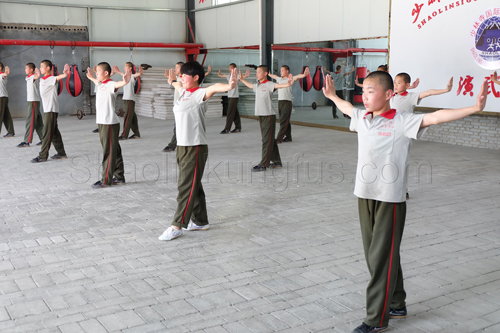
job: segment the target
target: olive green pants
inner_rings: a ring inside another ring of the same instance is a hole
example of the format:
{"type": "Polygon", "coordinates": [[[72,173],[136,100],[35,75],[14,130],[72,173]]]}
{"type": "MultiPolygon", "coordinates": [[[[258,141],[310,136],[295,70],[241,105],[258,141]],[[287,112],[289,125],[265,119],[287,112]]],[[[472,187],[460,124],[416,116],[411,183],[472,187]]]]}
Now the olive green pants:
{"type": "Polygon", "coordinates": [[[275,115],[271,116],[259,116],[259,120],[262,138],[262,158],[259,166],[269,167],[271,161],[275,164],[281,164],[281,160],[277,143],[275,139],[276,117],[275,115]]]}
{"type": "Polygon", "coordinates": [[[287,100],[279,100],[278,104],[280,123],[280,129],[278,134],[276,138],[277,141],[282,141],[286,135],[288,140],[292,140],[291,131],[291,127],[290,120],[292,112],[292,102],[287,100]]]}
{"type": "Polygon", "coordinates": [[[31,144],[33,139],[34,132],[35,130],[40,140],[44,139],[43,138],[43,121],[42,116],[40,112],[40,101],[32,101],[28,103],[28,116],[26,120],[26,130],[25,134],[24,141],[31,144]]]}
{"type": "Polygon", "coordinates": [[[124,175],[124,170],[123,159],[118,137],[119,137],[120,124],[111,124],[113,125],[98,124],[99,134],[103,150],[102,173],[101,183],[107,185],[112,185],[113,177],[119,180],[125,180],[124,175]]]}
{"type": "Polygon", "coordinates": [[[135,112],[135,101],[129,100],[124,100],[125,115],[124,116],[123,130],[122,135],[124,138],[128,138],[128,136],[131,129],[133,133],[133,134],[139,137],[140,137],[140,135],[138,123],[138,118],[135,112]]]}
{"type": "Polygon", "coordinates": [[[2,123],[4,124],[7,131],[7,134],[15,134],[12,118],[10,112],[8,105],[8,97],[0,97],[0,133],[1,131],[1,127],[2,123]]]}
{"type": "Polygon", "coordinates": [[[238,109],[238,106],[237,106],[239,98],[228,98],[228,108],[226,121],[226,125],[224,129],[224,130],[229,131],[230,131],[233,123],[233,121],[235,125],[235,129],[240,129],[241,131],[241,120],[238,109]]]}
{"type": "Polygon", "coordinates": [[[64,156],[66,155],[62,138],[61,134],[58,128],[57,117],[58,119],[58,113],[52,112],[46,112],[44,115],[44,120],[42,145],[39,157],[47,160],[51,144],[53,143],[58,155],[64,156]]]}

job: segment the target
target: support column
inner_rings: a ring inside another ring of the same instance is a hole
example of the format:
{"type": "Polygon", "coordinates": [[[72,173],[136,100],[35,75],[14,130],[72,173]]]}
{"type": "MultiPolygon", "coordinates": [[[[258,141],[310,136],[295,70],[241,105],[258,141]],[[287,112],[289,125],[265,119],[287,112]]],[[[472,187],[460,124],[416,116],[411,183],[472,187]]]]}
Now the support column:
{"type": "MultiPolygon", "coordinates": [[[[194,36],[196,36],[195,21],[195,12],[191,11],[195,9],[195,0],[186,0],[186,7],[187,11],[186,14],[186,18],[189,18],[193,32],[194,36]]],[[[186,19],[185,26],[186,24],[186,28],[187,42],[190,43],[195,43],[195,40],[193,40],[189,26],[186,19]]],[[[194,55],[189,55],[188,57],[189,61],[194,61],[194,55]]]]}
{"type": "Polygon", "coordinates": [[[273,22],[274,14],[274,0],[259,0],[259,7],[260,29],[260,42],[259,46],[260,50],[260,63],[268,66],[272,73],[272,51],[271,47],[274,42],[273,40],[274,34],[273,22]]]}

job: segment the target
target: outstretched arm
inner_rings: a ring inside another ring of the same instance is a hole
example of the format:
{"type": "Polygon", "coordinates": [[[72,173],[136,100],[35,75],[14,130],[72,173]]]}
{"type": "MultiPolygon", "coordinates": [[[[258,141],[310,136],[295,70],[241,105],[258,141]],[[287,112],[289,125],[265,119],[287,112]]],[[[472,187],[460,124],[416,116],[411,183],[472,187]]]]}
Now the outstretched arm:
{"type": "MultiPolygon", "coordinates": [[[[99,82],[95,77],[94,72],[89,66],[87,69],[87,78],[93,82],[94,84],[98,85],[99,83],[99,82]]],[[[95,71],[95,66],[94,69],[95,71]]]]}
{"type": "Polygon", "coordinates": [[[360,84],[358,80],[358,76],[356,76],[355,79],[355,85],[359,87],[363,88],[363,84],[360,84]]]}
{"type": "Polygon", "coordinates": [[[248,68],[243,76],[244,78],[248,78],[250,76],[250,72],[248,68]]]}
{"type": "Polygon", "coordinates": [[[423,92],[420,93],[419,98],[420,99],[425,98],[430,96],[443,94],[448,92],[451,91],[451,90],[453,86],[453,76],[449,81],[447,88],[443,89],[433,89],[423,92]]]}
{"type": "Polygon", "coordinates": [[[337,96],[335,92],[335,88],[333,80],[330,75],[326,75],[326,83],[324,88],[323,86],[323,92],[325,96],[326,97],[334,102],[341,112],[349,116],[351,116],[353,105],[349,102],[342,99],[337,96]]]}
{"type": "Polygon", "coordinates": [[[222,78],[227,78],[227,75],[223,74],[225,75],[221,74],[221,70],[218,71],[218,76],[222,78]]]}
{"type": "Polygon", "coordinates": [[[492,81],[499,85],[500,85],[500,82],[497,75],[497,72],[495,71],[492,78],[492,81]]]}
{"type": "Polygon", "coordinates": [[[283,84],[276,84],[274,88],[275,90],[277,89],[286,88],[292,86],[294,82],[292,73],[291,75],[290,73],[288,77],[288,82],[283,84]]]}
{"type": "Polygon", "coordinates": [[[418,87],[420,81],[418,77],[407,89],[414,89],[418,87]]]}
{"type": "MultiPolygon", "coordinates": [[[[113,67],[112,65],[112,69],[110,75],[111,76],[115,75],[113,74],[118,74],[122,76],[125,74],[123,73],[119,70],[118,66],[114,65],[113,67]]],[[[96,69],[94,66],[94,71],[96,71],[96,69]]]]}
{"type": "Polygon", "coordinates": [[[484,80],[479,94],[478,94],[476,103],[474,106],[457,109],[441,110],[436,111],[425,115],[421,124],[419,128],[423,128],[429,126],[452,121],[460,119],[483,110],[485,106],[487,98],[488,85],[487,80],[484,80]]]}
{"type": "Polygon", "coordinates": [[[225,92],[234,89],[238,83],[238,72],[237,68],[233,68],[230,72],[230,80],[228,84],[218,83],[217,83],[206,88],[205,94],[204,101],[210,98],[216,93],[221,92],[225,92]]]}
{"type": "Polygon", "coordinates": [[[246,82],[245,78],[241,72],[241,71],[239,72],[240,78],[240,82],[241,82],[247,86],[248,88],[253,89],[253,85],[247,81],[246,82]]]}
{"type": "Polygon", "coordinates": [[[171,68],[170,70],[165,70],[165,72],[164,76],[168,78],[168,83],[174,87],[177,91],[180,91],[182,87],[182,83],[181,82],[177,82],[176,80],[177,78],[174,69],[171,68]]]}
{"type": "MultiPolygon", "coordinates": [[[[331,74],[331,71],[328,71],[325,66],[322,66],[323,72],[327,74],[331,74]]],[[[309,69],[308,67],[307,69],[309,69]]]]}
{"type": "Polygon", "coordinates": [[[353,65],[351,71],[348,72],[343,74],[345,76],[352,74],[355,70],[355,68],[353,65]]]}
{"type": "Polygon", "coordinates": [[[5,70],[3,74],[2,75],[4,78],[8,76],[10,74],[10,70],[8,66],[5,66],[5,70]]]}
{"type": "Polygon", "coordinates": [[[293,82],[295,82],[300,79],[305,78],[309,73],[309,67],[307,67],[304,72],[304,73],[296,75],[297,76],[293,76],[293,82]]]}
{"type": "Polygon", "coordinates": [[[269,73],[268,76],[275,80],[276,80],[280,77],[278,75],[272,74],[269,73]]]}
{"type": "Polygon", "coordinates": [[[64,73],[56,77],[57,82],[58,81],[67,77],[70,73],[70,69],[68,64],[65,64],[63,72],[64,73]]]}
{"type": "Polygon", "coordinates": [[[205,76],[208,76],[210,74],[211,70],[211,65],[208,65],[208,69],[206,73],[205,72],[205,76]]]}
{"type": "Polygon", "coordinates": [[[122,87],[129,83],[131,79],[132,74],[131,73],[131,69],[127,70],[124,76],[122,81],[115,82],[115,91],[121,87],[122,87]]]}
{"type": "Polygon", "coordinates": [[[133,75],[134,78],[136,78],[142,75],[144,71],[142,67],[140,65],[139,70],[139,71],[134,74],[133,75]]]}

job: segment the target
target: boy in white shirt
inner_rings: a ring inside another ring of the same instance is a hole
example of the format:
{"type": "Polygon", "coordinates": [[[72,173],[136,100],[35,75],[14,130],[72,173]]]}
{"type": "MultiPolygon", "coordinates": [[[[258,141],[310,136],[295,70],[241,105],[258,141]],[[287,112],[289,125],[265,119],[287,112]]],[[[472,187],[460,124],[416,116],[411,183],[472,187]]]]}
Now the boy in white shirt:
{"type": "MultiPolygon", "coordinates": [[[[176,149],[177,145],[176,128],[174,124],[173,135],[170,142],[163,150],[163,152],[168,152],[173,151],[176,149]]],[[[177,62],[175,66],[175,79],[171,82],[181,82],[181,73],[180,71],[183,64],[184,66],[184,62],[177,62]]],[[[174,95],[173,102],[174,106],[179,97],[179,93],[177,89],[174,89],[174,95]]],[[[169,79],[169,71],[165,69],[165,74],[163,75],[169,79]]]]}
{"type": "Polygon", "coordinates": [[[116,91],[130,82],[131,78],[131,69],[127,69],[123,77],[123,81],[115,82],[110,79],[111,67],[107,62],[102,62],[97,65],[96,75],[89,67],[87,70],[87,77],[97,85],[96,102],[96,122],[98,125],[100,140],[103,148],[102,175],[101,179],[92,185],[93,188],[101,188],[113,185],[125,184],[123,161],[119,139],[120,122],[115,112],[116,91]]]}
{"type": "MultiPolygon", "coordinates": [[[[228,92],[228,107],[227,112],[226,125],[224,129],[219,134],[237,133],[241,133],[241,121],[237,106],[239,98],[239,90],[237,84],[236,87],[228,92]],[[234,121],[235,127],[231,132],[231,127],[234,121]]],[[[226,78],[229,82],[231,75],[223,75],[219,69],[218,77],[226,78]]],[[[229,72],[231,73],[237,66],[234,62],[229,65],[229,72]]],[[[249,70],[247,70],[244,77],[246,78],[250,75],[249,70]]]]}
{"type": "Polygon", "coordinates": [[[294,77],[290,74],[286,83],[282,84],[277,84],[266,79],[269,73],[268,67],[264,65],[257,66],[256,74],[258,83],[252,84],[246,81],[240,71],[240,81],[255,92],[255,115],[259,117],[259,122],[261,130],[262,142],[262,158],[259,164],[252,168],[252,172],[257,172],[264,171],[268,168],[282,168],[282,164],[277,143],[275,138],[276,120],[276,114],[272,106],[272,95],[275,90],[292,86],[294,77]]]}
{"type": "MultiPolygon", "coordinates": [[[[124,118],[123,131],[119,138],[120,140],[133,139],[140,139],[140,135],[138,123],[138,118],[135,112],[135,93],[134,89],[135,83],[137,78],[143,74],[143,68],[139,66],[139,71],[132,75],[129,83],[123,87],[123,98],[125,111],[124,118]],[[133,135],[128,137],[130,129],[132,129],[133,135]]],[[[124,67],[125,73],[132,70],[134,66],[132,62],[127,62],[124,67]]],[[[117,66],[113,66],[112,71],[123,76],[126,75],[119,71],[117,66]]]]}
{"type": "MultiPolygon", "coordinates": [[[[40,112],[40,98],[38,90],[38,80],[35,79],[35,72],[36,66],[32,63],[28,63],[25,67],[27,90],[28,112],[28,116],[26,122],[26,130],[24,138],[24,141],[20,143],[17,147],[29,147],[32,141],[35,129],[40,140],[42,140],[43,136],[43,123],[42,116],[40,112]]],[[[41,145],[41,141],[36,145],[41,145]]]]}
{"type": "Polygon", "coordinates": [[[405,185],[409,148],[412,139],[420,139],[429,126],[461,119],[484,109],[487,95],[487,80],[483,82],[475,106],[451,110],[440,110],[425,114],[417,114],[391,109],[390,101],[394,91],[393,80],[387,72],[377,71],[372,73],[363,81],[363,102],[366,110],[354,108],[352,104],[339,98],[336,94],[332,78],[328,75],[326,79],[326,86],[323,90],[325,96],[333,101],[343,113],[351,116],[350,130],[358,132],[358,161],[354,194],[358,197],[358,209],[365,257],[371,278],[366,291],[366,317],[361,325],[354,329],[352,333],[384,332],[388,327],[389,319],[403,318],[407,317],[406,298],[400,261],[400,248],[406,216],[405,185]]]}
{"type": "MultiPolygon", "coordinates": [[[[281,89],[278,90],[278,104],[280,124],[280,130],[277,135],[276,140],[278,144],[284,142],[292,142],[291,129],[290,119],[292,112],[292,103],[293,99],[292,88],[290,85],[290,87],[281,89]]],[[[271,78],[275,79],[278,84],[284,84],[288,82],[288,77],[290,74],[290,69],[288,65],[283,65],[280,70],[281,77],[273,74],[268,74],[271,78]]],[[[294,82],[305,77],[309,74],[309,67],[306,67],[304,73],[293,76],[293,82],[294,82]]]]}
{"type": "Polygon", "coordinates": [[[208,230],[209,226],[205,196],[201,182],[208,153],[208,144],[206,136],[205,114],[208,100],[216,93],[229,91],[237,85],[237,68],[231,72],[231,78],[228,84],[217,83],[207,88],[199,88],[205,74],[203,67],[197,61],[191,61],[181,66],[182,82],[174,82],[177,76],[172,68],[169,72],[169,81],[179,93],[179,97],[175,103],[174,110],[177,133],[177,161],[179,170],[178,181],[178,195],[177,200],[178,204],[172,224],[158,239],[163,240],[170,240],[180,237],[183,233],[182,227],[189,231],[208,230]]]}
{"type": "Polygon", "coordinates": [[[7,84],[7,78],[10,73],[10,70],[8,66],[4,66],[0,61],[0,132],[1,130],[1,124],[3,123],[7,130],[7,134],[3,137],[14,137],[15,135],[13,123],[12,119],[8,105],[8,93],[6,88],[7,84]]]}
{"type": "Polygon", "coordinates": [[[52,62],[48,60],[43,60],[40,66],[40,69],[35,69],[35,79],[40,78],[40,93],[44,110],[44,121],[42,145],[41,150],[38,156],[31,160],[32,163],[46,162],[51,144],[53,143],[57,153],[50,158],[54,159],[67,159],[61,134],[58,128],[57,120],[59,111],[58,98],[58,82],[68,76],[70,72],[69,66],[67,63],[64,67],[63,73],[58,76],[53,76],[52,67],[53,66],[52,62]],[[43,77],[39,78],[41,73],[43,77]]]}

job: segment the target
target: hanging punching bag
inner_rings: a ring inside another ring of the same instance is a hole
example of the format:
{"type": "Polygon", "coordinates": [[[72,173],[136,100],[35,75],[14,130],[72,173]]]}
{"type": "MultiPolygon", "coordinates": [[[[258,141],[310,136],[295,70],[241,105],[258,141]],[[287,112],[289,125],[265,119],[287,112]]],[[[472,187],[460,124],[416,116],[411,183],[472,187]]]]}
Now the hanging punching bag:
{"type": "Polygon", "coordinates": [[[66,86],[67,90],[72,97],[76,97],[80,95],[83,89],[83,82],[78,70],[78,66],[76,65],[70,65],[70,73],[66,81],[66,86]]]}
{"type": "MultiPolygon", "coordinates": [[[[301,79],[300,79],[299,83],[302,90],[306,92],[307,92],[311,89],[312,85],[312,80],[310,74],[307,75],[307,76],[301,79]]],[[[303,66],[303,69],[301,73],[303,74],[308,66],[303,66]]]]}
{"type": "Polygon", "coordinates": [[[316,90],[321,91],[325,84],[325,78],[322,66],[317,66],[316,71],[313,78],[313,85],[316,90]]]}
{"type": "MultiPolygon", "coordinates": [[[[356,75],[358,79],[358,84],[362,84],[367,75],[367,67],[358,67],[356,70],[356,75]]],[[[356,103],[363,103],[362,97],[362,93],[363,89],[362,88],[355,85],[354,90],[353,102],[356,103]]]]}
{"type": "MultiPolygon", "coordinates": [[[[134,94],[137,94],[140,90],[141,86],[141,82],[140,77],[137,77],[134,86],[134,94]]],[[[134,65],[132,69],[132,75],[136,73],[136,66],[134,65]]]]}
{"type": "MultiPolygon", "coordinates": [[[[57,82],[58,90],[58,95],[60,95],[62,93],[63,89],[63,84],[62,80],[60,80],[57,82]]],[[[53,64],[53,76],[59,76],[59,74],[58,70],[57,65],[53,64]]]]}

